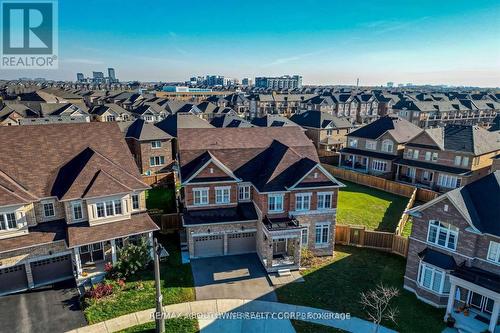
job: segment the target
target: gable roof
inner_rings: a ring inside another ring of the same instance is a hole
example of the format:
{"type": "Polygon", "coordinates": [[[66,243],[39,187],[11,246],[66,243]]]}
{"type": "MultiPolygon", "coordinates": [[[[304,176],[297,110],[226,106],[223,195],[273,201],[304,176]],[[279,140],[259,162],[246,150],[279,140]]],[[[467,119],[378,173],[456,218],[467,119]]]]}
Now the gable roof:
{"type": "Polygon", "coordinates": [[[422,131],[420,128],[404,119],[393,116],[384,116],[348,134],[348,136],[357,137],[375,140],[387,132],[389,132],[394,139],[399,143],[405,143],[422,131]]]}
{"type": "Polygon", "coordinates": [[[299,114],[295,114],[289,119],[300,126],[315,128],[319,129],[323,129],[329,126],[332,128],[352,128],[352,125],[347,119],[334,116],[326,112],[321,111],[317,111],[311,110],[299,114]]]}
{"type": "Polygon", "coordinates": [[[279,115],[265,115],[265,116],[252,119],[251,124],[261,127],[275,127],[294,126],[298,126],[294,122],[287,118],[279,115]]]}
{"type": "Polygon", "coordinates": [[[173,137],[177,137],[178,129],[185,128],[215,128],[211,124],[195,115],[188,113],[177,113],[168,116],[160,122],[153,124],[158,128],[167,133],[173,137]]]}
{"type": "Polygon", "coordinates": [[[251,123],[236,115],[230,114],[223,114],[225,115],[218,116],[212,119],[213,120],[209,123],[215,127],[252,127],[251,123]]]}
{"type": "Polygon", "coordinates": [[[172,136],[165,132],[160,129],[152,124],[146,122],[142,119],[136,119],[133,123],[128,126],[125,136],[127,138],[133,138],[140,141],[159,140],[165,140],[172,139],[172,136]]]}
{"type": "Polygon", "coordinates": [[[116,123],[107,123],[94,122],[86,123],[50,124],[42,126],[14,126],[0,127],[0,139],[3,143],[0,147],[0,156],[9,156],[0,167],[2,172],[11,180],[35,197],[42,198],[55,196],[62,198],[78,177],[82,177],[82,187],[88,184],[83,184],[83,179],[88,180],[87,173],[94,175],[99,170],[105,171],[123,183],[132,188],[143,189],[148,187],[142,180],[135,162],[116,123]]]}

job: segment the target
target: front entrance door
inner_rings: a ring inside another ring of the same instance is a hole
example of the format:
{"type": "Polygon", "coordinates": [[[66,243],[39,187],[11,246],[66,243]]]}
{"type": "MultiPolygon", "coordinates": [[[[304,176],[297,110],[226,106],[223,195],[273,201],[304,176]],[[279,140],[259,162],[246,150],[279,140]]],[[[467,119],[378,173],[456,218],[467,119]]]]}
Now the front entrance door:
{"type": "Polygon", "coordinates": [[[494,301],[491,299],[475,292],[471,292],[469,296],[469,304],[476,309],[482,312],[486,313],[491,314],[493,310],[494,301]]]}
{"type": "Polygon", "coordinates": [[[84,264],[91,263],[95,263],[104,260],[104,256],[103,243],[98,242],[100,243],[89,244],[91,245],[85,245],[80,247],[80,253],[81,263],[84,264]]]}

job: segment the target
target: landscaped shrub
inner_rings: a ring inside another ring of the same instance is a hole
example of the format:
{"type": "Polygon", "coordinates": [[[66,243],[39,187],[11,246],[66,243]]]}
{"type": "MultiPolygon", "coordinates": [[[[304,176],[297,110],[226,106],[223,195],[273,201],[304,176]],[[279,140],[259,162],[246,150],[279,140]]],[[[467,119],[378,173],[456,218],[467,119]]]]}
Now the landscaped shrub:
{"type": "Polygon", "coordinates": [[[90,298],[94,300],[97,300],[110,295],[113,293],[113,286],[110,284],[103,283],[99,283],[86,293],[86,298],[90,298]]]}
{"type": "Polygon", "coordinates": [[[313,253],[309,249],[305,248],[304,247],[301,251],[301,266],[306,267],[308,267],[312,265],[314,257],[315,257],[313,253]]]}
{"type": "Polygon", "coordinates": [[[119,259],[114,266],[112,275],[116,278],[127,278],[133,275],[137,272],[145,269],[151,260],[150,253],[150,247],[148,243],[143,239],[139,244],[135,245],[130,243],[119,250],[119,259]]]}

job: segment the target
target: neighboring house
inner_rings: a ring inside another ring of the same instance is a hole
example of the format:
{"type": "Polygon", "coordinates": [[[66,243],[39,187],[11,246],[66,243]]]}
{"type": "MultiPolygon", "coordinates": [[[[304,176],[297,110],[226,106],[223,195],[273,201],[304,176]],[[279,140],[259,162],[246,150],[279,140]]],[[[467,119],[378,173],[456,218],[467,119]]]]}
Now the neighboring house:
{"type": "Polygon", "coordinates": [[[77,104],[75,103],[45,103],[40,105],[41,107],[41,117],[36,119],[31,119],[27,120],[23,119],[19,122],[23,125],[43,123],[58,122],[90,122],[90,116],[87,107],[82,103],[77,104]]]}
{"type": "Polygon", "coordinates": [[[345,146],[347,136],[353,128],[351,124],[347,119],[334,116],[329,113],[320,111],[308,111],[294,115],[289,119],[306,130],[306,134],[314,143],[319,152],[324,151],[338,151],[345,146]]]}
{"type": "Polygon", "coordinates": [[[0,128],[0,156],[4,156],[0,173],[0,295],[16,292],[54,283],[61,280],[74,279],[79,285],[106,275],[104,263],[116,263],[118,256],[118,249],[128,242],[136,242],[140,237],[152,241],[152,232],[159,229],[146,212],[145,201],[145,190],[149,188],[143,181],[116,123],[80,123],[37,126],[14,126],[0,128]]]}
{"type": "Polygon", "coordinates": [[[415,293],[418,298],[434,306],[446,308],[445,320],[448,315],[454,316],[464,316],[455,309],[468,306],[470,310],[468,322],[476,320],[477,324],[485,326],[480,330],[485,332],[489,325],[489,332],[499,332],[498,321],[500,306],[500,226],[499,222],[500,210],[500,170],[476,181],[446,193],[435,199],[409,211],[413,221],[412,232],[409,238],[409,248],[404,283],[404,288],[415,293]]]}
{"type": "Polygon", "coordinates": [[[279,127],[298,126],[294,122],[287,118],[279,115],[270,114],[268,115],[254,118],[251,120],[251,124],[260,127],[279,127]]]}
{"type": "Polygon", "coordinates": [[[116,104],[109,103],[102,105],[98,105],[91,108],[90,113],[95,121],[104,122],[114,122],[129,121],[134,119],[134,118],[131,112],[126,110],[120,106],[116,104]]]}
{"type": "Polygon", "coordinates": [[[338,94],[333,94],[332,97],[336,105],[336,112],[335,114],[339,117],[344,117],[348,119],[353,124],[356,120],[357,113],[358,107],[358,103],[356,99],[350,94],[344,93],[340,93],[338,94]]]}
{"type": "Polygon", "coordinates": [[[402,155],[404,148],[404,144],[421,132],[420,128],[403,119],[393,116],[385,116],[348,134],[347,137],[347,147],[340,150],[341,156],[339,162],[339,166],[361,172],[377,175],[386,178],[392,178],[395,171],[393,163],[398,157],[402,155]]]}
{"type": "Polygon", "coordinates": [[[473,125],[447,125],[443,127],[426,129],[406,143],[403,156],[395,161],[396,169],[396,180],[409,183],[439,191],[445,191],[465,185],[489,173],[494,158],[500,151],[500,133],[490,132],[480,127],[473,125]]]}
{"type": "Polygon", "coordinates": [[[221,128],[228,127],[253,127],[253,125],[249,122],[243,119],[235,114],[224,114],[226,115],[219,116],[212,119],[210,123],[212,125],[215,127],[221,128]]]}
{"type": "Polygon", "coordinates": [[[361,124],[369,123],[379,118],[378,109],[378,101],[375,96],[376,95],[363,93],[362,94],[355,96],[354,99],[357,103],[357,107],[358,107],[356,115],[356,121],[361,124]]]}
{"type": "Polygon", "coordinates": [[[328,113],[332,115],[336,115],[336,110],[337,106],[335,101],[329,94],[324,96],[315,96],[302,102],[301,107],[306,110],[312,110],[324,112],[328,113]]]}
{"type": "Polygon", "coordinates": [[[487,129],[491,132],[500,132],[500,113],[496,115],[496,116],[492,122],[492,123],[489,129],[487,129]]]}
{"type": "Polygon", "coordinates": [[[164,172],[170,172],[173,160],[174,160],[172,144],[173,137],[152,124],[148,123],[141,119],[137,119],[126,129],[125,138],[131,152],[142,174],[147,175],[164,172]]]}
{"type": "Polygon", "coordinates": [[[8,126],[19,125],[21,120],[31,119],[39,117],[39,113],[33,110],[27,106],[23,104],[9,104],[5,105],[0,110],[0,126],[8,126]]]}
{"type": "Polygon", "coordinates": [[[136,118],[141,119],[149,123],[153,123],[158,122],[164,119],[165,119],[168,114],[168,112],[164,110],[163,111],[159,111],[158,109],[151,105],[147,104],[142,104],[132,110],[132,115],[136,118]]]}
{"type": "Polygon", "coordinates": [[[179,157],[184,207],[183,224],[186,229],[190,257],[195,258],[256,252],[268,272],[300,268],[300,248],[307,248],[317,255],[332,255],[335,236],[335,222],[338,188],[343,186],[320,165],[315,148],[299,126],[278,128],[263,128],[179,129],[179,157]]]}

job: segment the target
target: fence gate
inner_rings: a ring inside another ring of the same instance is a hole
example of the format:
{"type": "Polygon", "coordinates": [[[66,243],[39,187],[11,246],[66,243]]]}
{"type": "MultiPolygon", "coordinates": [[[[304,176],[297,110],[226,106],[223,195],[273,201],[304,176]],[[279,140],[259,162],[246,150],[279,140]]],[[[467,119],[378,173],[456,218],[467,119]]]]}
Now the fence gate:
{"type": "Polygon", "coordinates": [[[361,235],[364,230],[363,228],[355,228],[355,227],[350,229],[350,236],[349,243],[353,245],[362,245],[361,239],[361,235]]]}

